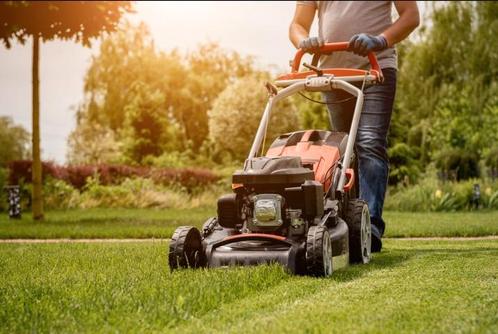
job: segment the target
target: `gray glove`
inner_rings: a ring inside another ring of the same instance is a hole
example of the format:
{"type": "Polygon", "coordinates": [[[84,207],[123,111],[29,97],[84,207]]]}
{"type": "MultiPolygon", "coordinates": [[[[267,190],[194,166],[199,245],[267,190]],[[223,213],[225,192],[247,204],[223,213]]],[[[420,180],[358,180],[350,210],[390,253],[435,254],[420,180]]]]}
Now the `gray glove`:
{"type": "Polygon", "coordinates": [[[315,50],[319,48],[324,45],[324,40],[319,37],[309,37],[300,41],[298,45],[298,48],[302,49],[305,51],[310,51],[315,50]]]}
{"type": "Polygon", "coordinates": [[[374,51],[382,51],[388,47],[386,38],[383,35],[375,36],[363,33],[355,35],[351,38],[349,42],[348,49],[354,53],[362,56],[366,56],[369,52],[374,51]]]}

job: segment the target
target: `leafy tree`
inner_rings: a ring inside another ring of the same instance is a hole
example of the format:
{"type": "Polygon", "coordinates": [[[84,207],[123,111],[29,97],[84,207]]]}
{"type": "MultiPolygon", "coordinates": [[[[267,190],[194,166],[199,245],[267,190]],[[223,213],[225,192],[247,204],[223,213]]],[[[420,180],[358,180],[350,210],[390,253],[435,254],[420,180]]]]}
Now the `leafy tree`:
{"type": "MultiPolygon", "coordinates": [[[[194,52],[184,55],[177,51],[163,52],[156,50],[153,40],[145,24],[133,25],[125,21],[116,32],[104,39],[100,47],[100,53],[94,57],[85,79],[85,99],[78,111],[78,123],[70,142],[71,156],[78,156],[77,147],[72,143],[81,143],[80,148],[86,142],[88,147],[96,147],[101,137],[88,135],[81,138],[76,138],[84,133],[78,130],[86,124],[98,124],[113,133],[113,137],[119,144],[125,162],[141,164],[149,163],[161,156],[187,152],[191,155],[199,154],[208,132],[207,112],[220,92],[238,77],[255,72],[251,58],[245,58],[234,52],[224,50],[215,44],[203,44],[194,52]]],[[[86,153],[82,158],[93,156],[86,153]]]]}
{"type": "Polygon", "coordinates": [[[78,121],[78,126],[70,135],[68,141],[69,149],[67,157],[69,164],[77,165],[86,164],[118,163],[122,162],[122,144],[116,140],[115,134],[109,129],[97,123],[92,124],[85,119],[78,121]]]}
{"type": "Polygon", "coordinates": [[[253,65],[253,61],[251,57],[242,57],[237,52],[224,50],[214,43],[210,43],[199,46],[195,52],[190,53],[187,57],[188,76],[185,81],[186,87],[180,92],[181,104],[173,110],[177,110],[177,117],[184,129],[187,138],[190,142],[193,150],[198,151],[208,134],[208,110],[210,110],[217,96],[229,85],[238,79],[247,75],[257,73],[253,65]]]}
{"type": "MultiPolygon", "coordinates": [[[[99,55],[92,58],[92,62],[85,78],[85,99],[78,111],[77,127],[71,136],[69,146],[72,156],[78,156],[78,148],[73,143],[80,143],[89,147],[99,147],[100,136],[84,136],[78,129],[87,127],[91,132],[91,125],[97,126],[110,135],[117,144],[115,153],[122,154],[121,160],[130,163],[140,163],[148,155],[156,156],[168,149],[181,149],[185,138],[173,115],[173,109],[180,104],[177,92],[181,92],[187,71],[176,52],[169,53],[157,52],[147,27],[143,23],[135,26],[125,21],[119,30],[102,41],[99,55]]],[[[89,152],[78,160],[82,162],[94,154],[89,152]]],[[[102,159],[114,159],[115,154],[103,156],[102,159]]]]}
{"type": "Polygon", "coordinates": [[[32,107],[33,113],[32,145],[33,153],[33,186],[32,197],[33,219],[43,219],[43,210],[40,147],[39,112],[39,40],[46,41],[54,39],[73,40],[87,46],[91,45],[89,40],[98,36],[103,32],[109,32],[115,30],[117,22],[125,12],[131,11],[131,4],[127,1],[88,2],[84,1],[73,2],[57,1],[18,1],[0,1],[0,38],[8,49],[11,45],[11,40],[15,40],[23,44],[31,36],[33,40],[33,65],[32,69],[33,89],[32,107]]]}
{"type": "Polygon", "coordinates": [[[29,155],[31,154],[29,145],[30,137],[29,133],[21,126],[15,125],[10,117],[4,116],[0,116],[0,168],[5,167],[9,161],[16,160],[28,159],[29,155]]]}
{"type": "Polygon", "coordinates": [[[490,147],[486,154],[485,162],[485,166],[490,170],[488,170],[489,176],[491,176],[493,180],[497,178],[498,176],[498,146],[495,145],[494,147],[490,147]]]}
{"type": "MultiPolygon", "coordinates": [[[[153,40],[144,23],[134,26],[124,21],[119,30],[102,41],[99,55],[92,58],[92,62],[85,78],[85,99],[78,111],[77,127],[71,136],[69,146],[72,156],[78,156],[78,148],[72,144],[79,142],[90,147],[97,147],[101,138],[97,136],[84,136],[79,129],[88,125],[98,126],[112,136],[125,163],[140,163],[148,156],[158,156],[166,150],[182,150],[185,146],[185,135],[175,118],[176,109],[181,105],[180,93],[184,88],[187,71],[176,51],[169,53],[158,52],[155,48],[153,40]]],[[[101,158],[113,160],[114,153],[101,158]]],[[[93,155],[89,154],[82,156],[81,162],[93,155]]]]}
{"type": "MultiPolygon", "coordinates": [[[[231,158],[242,161],[248,154],[267,100],[267,93],[261,77],[249,76],[240,79],[229,86],[218,96],[209,112],[209,136],[220,158],[231,158]]],[[[272,116],[269,123],[265,150],[278,134],[296,130],[299,122],[297,110],[288,98],[277,103],[272,112],[272,116]]]]}
{"type": "Polygon", "coordinates": [[[159,92],[163,93],[165,113],[167,113],[168,106],[177,104],[175,93],[181,90],[184,85],[184,78],[186,74],[186,70],[176,52],[168,54],[157,51],[149,31],[144,23],[134,26],[125,21],[116,32],[102,40],[99,54],[93,57],[90,67],[86,75],[84,90],[86,98],[79,111],[80,117],[87,116],[92,123],[98,122],[114,131],[120,130],[124,124],[123,114],[125,109],[136,97],[137,86],[142,86],[152,92],[159,92]]]}
{"type": "Polygon", "coordinates": [[[479,169],[474,168],[489,149],[489,143],[498,141],[496,129],[498,122],[496,77],[498,73],[498,2],[449,2],[433,5],[431,17],[431,25],[421,31],[418,42],[406,44],[400,49],[403,53],[400,67],[397,100],[392,129],[394,133],[392,145],[402,142],[408,143],[424,165],[434,160],[442,168],[458,168],[459,178],[475,176],[479,169]],[[448,155],[454,155],[457,150],[474,153],[465,155],[465,159],[449,159],[448,155]],[[464,176],[462,171],[469,171],[468,175],[464,176]],[[460,162],[465,165],[457,166],[460,162]]]}
{"type": "Polygon", "coordinates": [[[390,166],[389,179],[389,184],[393,184],[402,183],[406,185],[411,184],[415,182],[420,171],[418,162],[415,158],[415,153],[413,149],[408,145],[404,143],[398,143],[393,146],[389,148],[388,153],[390,166]]]}
{"type": "Polygon", "coordinates": [[[124,114],[124,127],[119,132],[124,144],[124,153],[128,163],[143,163],[145,158],[150,156],[155,157],[159,156],[163,151],[173,151],[183,146],[178,137],[180,130],[175,124],[173,120],[169,119],[167,111],[165,107],[164,94],[159,91],[150,91],[146,85],[137,83],[133,88],[133,100],[125,107],[124,114]]]}

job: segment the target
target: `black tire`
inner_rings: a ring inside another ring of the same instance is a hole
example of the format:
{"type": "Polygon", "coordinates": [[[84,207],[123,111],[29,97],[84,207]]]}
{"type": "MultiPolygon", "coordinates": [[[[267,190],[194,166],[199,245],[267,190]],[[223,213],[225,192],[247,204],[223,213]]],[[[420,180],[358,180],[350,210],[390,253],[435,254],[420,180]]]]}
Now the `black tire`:
{"type": "Polygon", "coordinates": [[[306,267],[308,275],[317,276],[329,276],[333,273],[332,262],[332,245],[329,233],[326,227],[322,226],[311,226],[308,231],[306,246],[306,267]]]}
{"type": "Polygon", "coordinates": [[[204,267],[206,263],[202,245],[202,240],[200,232],[197,228],[189,226],[183,226],[176,229],[171,239],[169,246],[168,262],[171,270],[174,270],[180,268],[195,268],[204,267]]]}
{"type": "Polygon", "coordinates": [[[350,262],[355,263],[361,263],[365,264],[369,262],[371,257],[371,227],[370,216],[367,203],[362,200],[355,199],[349,201],[346,216],[346,220],[349,230],[349,242],[350,262]]]}

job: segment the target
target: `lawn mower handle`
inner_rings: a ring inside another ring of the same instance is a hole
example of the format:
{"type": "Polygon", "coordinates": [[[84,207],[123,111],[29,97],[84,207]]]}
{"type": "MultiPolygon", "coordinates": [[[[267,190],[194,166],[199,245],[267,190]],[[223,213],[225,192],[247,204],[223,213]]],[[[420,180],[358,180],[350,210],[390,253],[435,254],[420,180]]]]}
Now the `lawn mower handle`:
{"type": "MultiPolygon", "coordinates": [[[[327,43],[315,50],[306,51],[302,49],[298,49],[294,58],[292,62],[292,73],[298,73],[302,58],[305,53],[309,53],[315,56],[320,55],[329,55],[334,52],[341,51],[349,51],[349,42],[338,42],[336,43],[327,43]]],[[[374,52],[368,52],[368,58],[372,69],[377,71],[381,73],[380,67],[377,61],[376,56],[374,52]]]]}

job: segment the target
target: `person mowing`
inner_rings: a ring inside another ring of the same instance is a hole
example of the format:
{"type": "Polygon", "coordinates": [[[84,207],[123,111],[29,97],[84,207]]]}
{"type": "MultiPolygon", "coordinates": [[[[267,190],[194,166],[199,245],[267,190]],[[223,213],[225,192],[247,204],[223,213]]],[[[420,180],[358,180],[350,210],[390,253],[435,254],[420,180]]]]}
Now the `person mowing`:
{"type": "MultiPolygon", "coordinates": [[[[296,48],[312,51],[325,43],[349,41],[349,52],[337,52],[320,59],[320,68],[348,68],[367,69],[369,62],[366,56],[371,50],[375,52],[385,80],[379,84],[365,88],[363,109],[356,138],[356,149],[358,154],[360,198],[368,202],[372,226],[372,252],[379,252],[382,247],[382,238],[385,228],[385,223],[382,217],[383,206],[387,185],[389,167],[387,153],[387,136],[392,113],[396,87],[397,67],[397,56],[394,45],[403,40],[419,25],[419,14],[416,1],[297,1],[294,17],[289,28],[289,38],[296,48]],[[319,30],[318,36],[309,36],[310,28],[315,16],[317,11],[319,30]],[[392,22],[391,13],[393,2],[399,16],[396,21],[392,22]]],[[[327,104],[331,124],[335,131],[348,132],[356,100],[346,92],[337,90],[323,94],[323,98],[327,104]],[[333,101],[343,101],[340,103],[333,103],[333,101]]]]}

